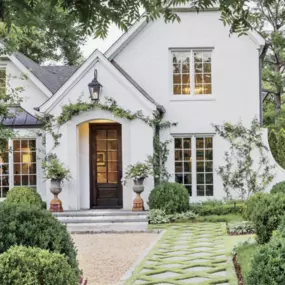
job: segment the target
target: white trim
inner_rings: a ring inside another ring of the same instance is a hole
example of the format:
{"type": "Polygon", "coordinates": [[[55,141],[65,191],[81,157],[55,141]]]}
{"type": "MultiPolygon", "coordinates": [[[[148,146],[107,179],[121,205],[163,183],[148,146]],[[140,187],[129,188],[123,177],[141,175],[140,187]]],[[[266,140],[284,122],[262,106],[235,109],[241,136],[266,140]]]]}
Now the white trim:
{"type": "Polygon", "coordinates": [[[30,80],[34,83],[36,87],[48,97],[51,97],[53,94],[36,76],[27,68],[13,55],[9,56],[9,58],[22,73],[27,75],[30,80]]]}
{"type": "MultiPolygon", "coordinates": [[[[40,107],[40,111],[49,113],[68,93],[72,89],[90,70],[95,68],[96,63],[100,62],[102,64],[121,82],[122,82],[131,89],[133,93],[137,94],[137,96],[140,100],[144,102],[147,107],[151,110],[155,110],[156,106],[141,94],[133,84],[126,79],[124,75],[122,75],[120,71],[114,67],[108,59],[98,50],[96,50],[81,67],[77,70],[59,90],[48,100],[40,107]]],[[[100,77],[98,80],[100,81],[100,77]]]]}

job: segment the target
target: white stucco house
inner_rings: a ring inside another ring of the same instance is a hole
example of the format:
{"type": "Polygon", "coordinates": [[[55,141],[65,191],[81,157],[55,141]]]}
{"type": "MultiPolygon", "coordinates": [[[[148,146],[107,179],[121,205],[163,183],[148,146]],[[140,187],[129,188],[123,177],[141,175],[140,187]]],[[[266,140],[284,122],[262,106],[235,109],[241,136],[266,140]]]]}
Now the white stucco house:
{"type": "MultiPolygon", "coordinates": [[[[167,170],[172,175],[170,180],[185,184],[194,202],[211,198],[219,199],[224,197],[222,183],[215,170],[220,165],[224,163],[223,159],[226,143],[214,133],[212,123],[221,124],[226,121],[234,123],[241,120],[248,126],[254,117],[261,119],[261,97],[260,56],[265,41],[256,33],[250,30],[246,36],[229,35],[229,29],[219,19],[221,14],[215,10],[197,13],[188,9],[176,9],[182,21],[166,24],[162,19],[147,23],[143,18],[113,44],[104,55],[97,49],[80,67],[60,66],[40,66],[20,53],[1,58],[0,65],[2,78],[9,73],[14,76],[11,80],[11,86],[23,86],[21,110],[14,119],[8,120],[4,124],[17,130],[19,137],[9,142],[12,152],[7,156],[1,158],[2,168],[0,179],[1,198],[5,198],[7,191],[15,185],[27,185],[35,187],[47,203],[52,199],[48,182],[42,181],[41,158],[53,148],[53,141],[49,136],[45,146],[37,132],[41,124],[35,117],[39,112],[59,116],[64,105],[76,102],[79,98],[87,102],[91,102],[88,84],[94,79],[94,70],[97,70],[97,78],[102,86],[99,100],[103,102],[106,97],[115,99],[119,106],[134,112],[141,110],[145,116],[152,116],[153,112],[160,112],[164,114],[164,119],[179,124],[161,132],[161,141],[170,140],[167,170]],[[29,77],[25,81],[17,79],[23,72],[29,77]]],[[[153,153],[153,129],[140,120],[130,120],[114,117],[110,112],[97,109],[81,113],[73,118],[61,127],[60,145],[53,150],[71,171],[72,179],[64,184],[63,190],[60,196],[65,210],[75,210],[95,208],[116,208],[131,209],[134,196],[131,183],[123,187],[121,180],[128,165],[144,160],[153,153]]],[[[153,185],[153,180],[150,176],[145,182],[145,190],[142,196],[146,202],[153,185]]]]}

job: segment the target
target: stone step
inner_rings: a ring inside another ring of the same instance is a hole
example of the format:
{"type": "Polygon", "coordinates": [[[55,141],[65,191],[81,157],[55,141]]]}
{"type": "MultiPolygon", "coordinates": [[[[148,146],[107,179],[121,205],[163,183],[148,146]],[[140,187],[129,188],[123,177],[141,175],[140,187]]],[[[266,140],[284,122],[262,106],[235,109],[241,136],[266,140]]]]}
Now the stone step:
{"type": "Polygon", "coordinates": [[[103,233],[122,232],[146,232],[148,228],[148,222],[132,223],[124,222],[126,223],[68,223],[67,226],[68,231],[72,233],[103,233]]]}
{"type": "Polygon", "coordinates": [[[144,211],[145,212],[135,212],[123,210],[84,210],[82,211],[66,211],[58,213],[54,213],[54,215],[57,217],[83,217],[102,216],[111,216],[109,217],[118,216],[147,216],[148,212],[144,211]]]}
{"type": "Polygon", "coordinates": [[[85,217],[79,216],[72,216],[64,217],[58,216],[57,219],[66,224],[73,223],[87,223],[85,224],[92,223],[122,223],[126,222],[133,223],[147,222],[147,216],[83,216],[85,217]]]}

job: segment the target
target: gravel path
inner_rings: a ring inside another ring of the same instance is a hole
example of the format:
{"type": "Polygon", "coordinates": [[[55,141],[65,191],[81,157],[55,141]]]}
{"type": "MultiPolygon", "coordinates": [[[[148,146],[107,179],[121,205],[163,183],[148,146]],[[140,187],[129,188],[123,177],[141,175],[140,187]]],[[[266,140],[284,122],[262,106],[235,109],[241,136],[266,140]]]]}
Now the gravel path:
{"type": "Polygon", "coordinates": [[[78,250],[78,258],[81,269],[83,270],[84,276],[88,278],[88,285],[107,285],[116,284],[122,276],[132,265],[157,236],[157,234],[141,233],[133,233],[131,234],[88,234],[72,235],[78,250]]]}

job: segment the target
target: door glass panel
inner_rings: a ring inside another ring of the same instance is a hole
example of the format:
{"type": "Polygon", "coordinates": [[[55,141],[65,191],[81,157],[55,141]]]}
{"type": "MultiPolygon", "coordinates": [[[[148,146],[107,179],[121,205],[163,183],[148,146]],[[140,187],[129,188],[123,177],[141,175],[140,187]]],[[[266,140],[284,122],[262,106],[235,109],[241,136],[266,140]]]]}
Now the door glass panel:
{"type": "Polygon", "coordinates": [[[108,175],[108,183],[117,183],[118,182],[117,173],[118,172],[109,172],[108,175]]]}
{"type": "Polygon", "coordinates": [[[105,151],[106,149],[106,140],[97,140],[97,150],[100,151],[98,150],[102,151],[105,151]]]}
{"type": "Polygon", "coordinates": [[[117,131],[115,130],[108,130],[108,139],[117,139],[117,131]]]}
{"type": "Polygon", "coordinates": [[[97,168],[97,183],[118,183],[118,162],[117,164],[118,158],[118,134],[117,130],[108,129],[106,130],[96,130],[96,146],[97,168]]]}
{"type": "Polygon", "coordinates": [[[117,150],[117,140],[108,140],[108,150],[117,150]]]}
{"type": "Polygon", "coordinates": [[[106,130],[97,130],[96,133],[96,140],[105,139],[106,139],[106,130]]]}

